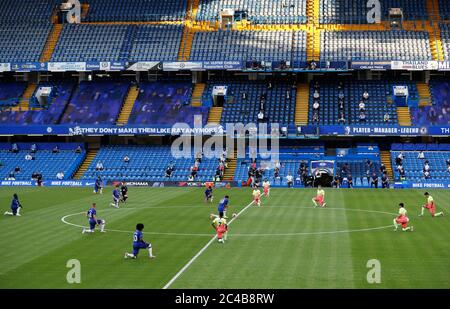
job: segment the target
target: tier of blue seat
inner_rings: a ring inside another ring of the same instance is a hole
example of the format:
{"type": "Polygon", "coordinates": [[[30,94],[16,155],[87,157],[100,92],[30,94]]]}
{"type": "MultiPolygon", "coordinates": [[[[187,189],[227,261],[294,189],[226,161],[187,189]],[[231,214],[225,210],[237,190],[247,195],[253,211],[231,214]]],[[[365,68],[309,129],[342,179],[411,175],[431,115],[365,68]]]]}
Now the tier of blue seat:
{"type": "Polygon", "coordinates": [[[25,160],[25,156],[29,153],[32,143],[18,143],[19,153],[14,153],[10,152],[11,144],[0,143],[0,161],[2,164],[0,167],[0,179],[5,179],[9,177],[10,173],[14,171],[16,167],[20,167],[20,173],[14,173],[15,180],[30,180],[33,172],[41,172],[44,180],[55,180],[57,173],[64,172],[64,179],[70,179],[84,159],[85,155],[84,149],[81,153],[75,153],[75,149],[79,145],[83,147],[83,145],[74,143],[36,143],[38,150],[34,156],[36,160],[25,160]],[[60,153],[52,153],[52,149],[57,145],[60,149],[60,153]]]}
{"type": "MultiPolygon", "coordinates": [[[[450,146],[448,145],[448,150],[444,151],[434,150],[425,150],[425,144],[421,144],[424,146],[419,146],[417,150],[403,150],[404,157],[403,162],[403,167],[405,171],[406,180],[413,180],[423,182],[429,182],[439,180],[450,180],[450,172],[447,171],[447,167],[446,160],[450,160],[450,146]],[[423,173],[424,163],[427,159],[429,162],[431,179],[424,179],[423,173]],[[419,150],[421,147],[423,152],[424,150],[425,159],[418,159],[419,150]]],[[[395,160],[401,151],[395,150],[391,150],[391,159],[394,172],[394,178],[399,181],[400,176],[395,164],[395,160]]]]}
{"type": "MultiPolygon", "coordinates": [[[[39,84],[37,88],[41,86],[46,87],[50,86],[54,89],[55,93],[48,109],[39,110],[17,111],[7,110],[9,109],[0,110],[0,124],[25,125],[33,124],[34,125],[40,125],[57,124],[72,94],[75,84],[74,82],[66,81],[62,81],[60,82],[44,82],[39,84]]],[[[25,88],[26,83],[23,87],[25,88]]]]}
{"type": "Polygon", "coordinates": [[[51,16],[55,7],[63,1],[59,0],[42,0],[38,1],[34,0],[2,0],[0,3],[0,23],[5,24],[3,23],[15,24],[35,22],[47,23],[51,23],[51,16]]]}
{"type": "Polygon", "coordinates": [[[0,84],[0,106],[1,108],[13,106],[17,105],[25,90],[27,84],[23,82],[3,82],[1,83],[0,84]]]}
{"type": "Polygon", "coordinates": [[[182,27],[177,25],[142,25],[133,27],[135,30],[135,34],[133,38],[130,53],[128,59],[130,61],[176,61],[180,47],[182,35],[182,27]]]}
{"type": "Polygon", "coordinates": [[[430,85],[431,100],[432,104],[431,106],[426,106],[410,108],[411,115],[412,121],[414,125],[422,126],[437,125],[450,125],[450,82],[445,80],[432,80],[429,85],[430,85]]]}
{"type": "Polygon", "coordinates": [[[2,24],[0,21],[0,62],[9,63],[13,61],[22,62],[38,62],[45,45],[48,36],[52,27],[50,23],[16,24],[2,24]]]}
{"type": "Polygon", "coordinates": [[[426,31],[407,31],[399,30],[397,31],[322,31],[320,41],[321,46],[320,57],[321,61],[341,61],[358,60],[387,61],[396,60],[400,61],[415,60],[432,60],[429,35],[426,31]]]}
{"type": "Polygon", "coordinates": [[[123,81],[83,82],[80,83],[74,93],[61,118],[61,123],[82,124],[115,124],[124,101],[128,92],[130,82],[121,80],[123,81]]]}
{"type": "MultiPolygon", "coordinates": [[[[360,124],[384,124],[384,115],[388,112],[390,119],[389,124],[398,124],[398,118],[395,104],[388,103],[388,98],[392,96],[392,87],[395,85],[404,85],[408,86],[410,96],[410,100],[418,100],[418,93],[416,84],[408,81],[402,82],[374,81],[344,81],[342,90],[344,93],[344,108],[343,113],[346,120],[345,125],[351,124],[355,125],[360,124]],[[366,122],[360,123],[359,118],[359,104],[365,91],[369,92],[369,98],[365,105],[366,122]]],[[[320,88],[319,92],[320,96],[319,101],[320,106],[319,111],[319,124],[326,125],[335,125],[339,124],[338,120],[340,117],[339,103],[338,94],[339,96],[338,82],[319,82],[320,88]]],[[[310,85],[309,108],[308,116],[309,123],[313,123],[314,82],[310,85]]]]}
{"type": "Polygon", "coordinates": [[[135,61],[176,61],[182,36],[183,27],[179,25],[117,25],[95,24],[65,24],[57,44],[51,58],[51,61],[135,61]]]}
{"type": "MultiPolygon", "coordinates": [[[[297,172],[302,162],[304,162],[309,169],[309,161],[323,158],[325,153],[325,149],[323,145],[304,145],[306,146],[284,147],[280,147],[279,152],[272,155],[277,155],[278,159],[264,157],[264,154],[260,153],[257,154],[257,168],[266,168],[262,179],[267,178],[272,184],[286,186],[287,182],[286,177],[289,173],[296,179],[298,176],[297,172]],[[281,181],[274,179],[274,170],[275,168],[274,163],[278,160],[281,166],[280,171],[281,181]],[[264,160],[270,160],[270,162],[265,163],[264,160]]],[[[237,160],[237,164],[235,172],[234,180],[240,183],[248,181],[248,171],[251,164],[250,153],[247,148],[245,159],[241,158],[237,160]]]]}
{"type": "Polygon", "coordinates": [[[227,99],[223,107],[221,122],[222,124],[231,123],[257,123],[258,119],[257,116],[260,111],[260,99],[263,94],[266,94],[264,114],[270,123],[277,123],[286,125],[294,123],[295,117],[296,95],[296,89],[292,89],[291,85],[280,83],[272,83],[272,89],[268,89],[268,83],[249,81],[227,81],[217,81],[209,82],[206,87],[202,97],[204,105],[209,105],[212,100],[212,92],[214,86],[228,86],[227,99]],[[243,100],[243,92],[247,97],[243,100]],[[287,97],[289,92],[289,98],[287,97]]]}
{"type": "Polygon", "coordinates": [[[450,18],[450,2],[446,0],[438,0],[439,5],[439,9],[440,17],[445,20],[449,20],[450,18]]]}
{"type": "Polygon", "coordinates": [[[219,20],[221,11],[224,9],[233,9],[237,19],[245,18],[255,24],[262,24],[266,23],[271,24],[277,24],[304,23],[307,21],[306,12],[306,0],[288,0],[284,1],[274,0],[200,0],[198,12],[197,16],[197,20],[215,21],[219,20]]]}
{"type": "Polygon", "coordinates": [[[192,84],[189,82],[154,82],[152,83],[141,83],[139,86],[139,94],[133,107],[128,123],[133,124],[143,124],[172,125],[178,122],[186,123],[192,127],[194,122],[198,125],[205,125],[207,121],[209,108],[207,107],[194,107],[190,106],[192,93],[192,84]],[[202,120],[200,123],[196,123],[194,119],[196,115],[201,116],[202,120]]]}
{"type": "MultiPolygon", "coordinates": [[[[103,180],[128,181],[132,180],[137,181],[187,181],[190,174],[190,167],[194,164],[195,158],[192,151],[188,151],[188,158],[176,158],[172,156],[171,147],[167,146],[103,146],[99,151],[82,178],[85,179],[94,179],[98,176],[101,176],[103,180]],[[165,177],[165,170],[169,164],[173,164],[174,170],[171,178],[165,177]],[[96,166],[99,161],[104,165],[104,171],[96,171],[96,166]],[[131,160],[127,163],[122,160],[127,155],[131,160]]],[[[218,165],[218,160],[213,158],[209,159],[204,157],[199,165],[199,169],[196,180],[201,181],[210,181],[212,180],[218,165]]]]}
{"type": "MultiPolygon", "coordinates": [[[[368,0],[318,0],[320,3],[320,23],[341,24],[362,24],[367,23],[367,14],[369,10],[367,7],[368,0]]],[[[426,4],[426,0],[380,0],[382,13],[381,20],[389,20],[389,8],[401,8],[403,11],[404,20],[426,20],[428,17],[426,4]]],[[[445,3],[445,0],[440,1],[445,3]]]]}
{"type": "Polygon", "coordinates": [[[51,61],[57,62],[60,61],[91,61],[95,60],[104,61],[114,61],[125,60],[127,55],[121,53],[127,33],[128,26],[124,25],[101,25],[79,24],[65,24],[63,28],[59,39],[51,58],[51,61]]]}
{"type": "Polygon", "coordinates": [[[300,31],[295,32],[291,31],[216,31],[212,32],[199,32],[195,33],[190,56],[190,60],[199,61],[213,61],[217,60],[234,61],[286,61],[297,62],[306,61],[306,32],[300,31]]]}
{"type": "Polygon", "coordinates": [[[176,21],[184,19],[187,7],[187,0],[167,0],[163,1],[159,0],[122,0],[118,1],[104,0],[83,0],[82,3],[88,3],[89,5],[88,13],[84,21],[93,22],[120,21],[176,21]]]}
{"type": "Polygon", "coordinates": [[[361,178],[371,176],[375,173],[378,177],[382,177],[381,176],[380,168],[381,164],[380,158],[377,156],[360,156],[360,158],[354,157],[348,159],[342,158],[337,157],[337,171],[344,177],[343,168],[347,162],[349,169],[349,174],[354,178],[361,178]],[[366,162],[368,158],[370,160],[373,162],[373,165],[369,167],[366,162]]]}
{"type": "Polygon", "coordinates": [[[334,159],[336,162],[336,174],[340,175],[343,178],[347,177],[351,174],[353,181],[353,185],[357,187],[366,187],[371,186],[371,181],[366,178],[375,174],[379,177],[379,185],[381,185],[381,173],[380,168],[381,164],[380,157],[380,150],[378,145],[369,143],[370,144],[357,144],[355,148],[349,148],[339,149],[334,159]],[[366,160],[370,160],[373,164],[368,165],[366,160]],[[348,168],[348,173],[344,167],[347,164],[348,168]]]}
{"type": "Polygon", "coordinates": [[[444,54],[444,58],[445,60],[449,60],[450,58],[450,25],[445,23],[441,23],[440,26],[441,34],[441,38],[442,46],[444,54]]]}

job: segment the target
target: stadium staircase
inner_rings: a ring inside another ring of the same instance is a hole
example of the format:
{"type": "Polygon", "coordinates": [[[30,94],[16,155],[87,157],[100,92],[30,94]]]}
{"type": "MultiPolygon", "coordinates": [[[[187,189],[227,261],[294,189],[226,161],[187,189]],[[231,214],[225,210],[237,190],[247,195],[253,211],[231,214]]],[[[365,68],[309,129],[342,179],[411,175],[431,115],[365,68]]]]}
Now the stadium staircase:
{"type": "Polygon", "coordinates": [[[418,83],[417,86],[419,97],[419,106],[431,106],[431,98],[429,86],[425,83],[418,83]]]}
{"type": "Polygon", "coordinates": [[[84,160],[75,173],[73,178],[76,179],[81,179],[81,178],[87,170],[90,165],[97,154],[98,153],[98,149],[94,149],[96,150],[88,150],[85,158],[84,159],[84,160]]]}
{"type": "Polygon", "coordinates": [[[308,104],[309,100],[309,85],[307,84],[298,84],[297,87],[296,99],[295,118],[295,123],[297,126],[300,125],[307,125],[308,123],[308,112],[309,108],[308,104]]]}
{"type": "Polygon", "coordinates": [[[81,18],[84,19],[86,18],[89,10],[89,5],[88,3],[85,3],[81,4],[81,18]]]}
{"type": "Polygon", "coordinates": [[[433,59],[433,60],[437,61],[441,61],[444,60],[444,53],[441,40],[441,32],[439,27],[437,23],[434,23],[437,25],[434,27],[428,25],[427,24],[426,29],[429,33],[430,41],[430,47],[433,59]]]}
{"type": "Polygon", "coordinates": [[[191,99],[191,106],[195,107],[199,107],[202,106],[202,97],[206,84],[202,83],[197,83],[199,84],[195,84],[193,92],[191,99]]]}
{"type": "Polygon", "coordinates": [[[178,53],[178,61],[185,61],[189,60],[190,55],[193,41],[194,33],[193,31],[190,31],[188,27],[184,27],[183,32],[183,33],[178,53]]]}
{"type": "Polygon", "coordinates": [[[18,105],[12,108],[13,111],[17,111],[22,110],[20,111],[25,111],[29,109],[29,101],[36,89],[37,85],[34,83],[29,83],[23,94],[21,99],[18,105]]]}
{"type": "Polygon", "coordinates": [[[411,115],[408,107],[397,107],[397,112],[399,125],[402,126],[411,126],[411,115]]]}
{"type": "Polygon", "coordinates": [[[234,179],[237,164],[237,160],[236,158],[237,156],[236,151],[234,151],[233,156],[233,158],[229,159],[228,163],[227,164],[228,167],[225,170],[223,178],[224,181],[233,181],[234,179]]]}
{"type": "Polygon", "coordinates": [[[186,16],[188,17],[188,20],[192,21],[192,22],[196,20],[197,12],[198,12],[199,4],[200,0],[188,0],[187,3],[187,12],[186,16]]]}
{"type": "Polygon", "coordinates": [[[313,20],[308,21],[309,24],[313,23],[318,25],[319,24],[320,6],[320,1],[314,0],[307,0],[306,11],[306,15],[309,16],[313,17],[313,20]]]}
{"type": "Polygon", "coordinates": [[[52,55],[61,33],[63,24],[53,24],[52,30],[51,31],[48,37],[44,48],[42,53],[40,57],[40,62],[46,62],[50,61],[52,55]]]}
{"type": "Polygon", "coordinates": [[[129,90],[126,98],[119,115],[117,122],[118,125],[123,125],[127,124],[135,102],[138,96],[139,92],[137,86],[131,86],[129,90]]]}
{"type": "Polygon", "coordinates": [[[320,30],[316,28],[310,28],[307,32],[307,61],[311,61],[313,60],[318,61],[320,56],[320,30]]]}
{"type": "Polygon", "coordinates": [[[210,110],[208,120],[208,124],[220,124],[221,117],[222,115],[223,107],[212,107],[210,110]]]}
{"type": "Polygon", "coordinates": [[[381,163],[385,165],[386,169],[389,179],[393,180],[393,173],[391,160],[391,156],[390,151],[382,151],[380,152],[381,158],[381,163]]]}
{"type": "Polygon", "coordinates": [[[432,21],[436,21],[435,22],[440,20],[439,5],[439,0],[428,0],[426,1],[427,11],[428,15],[432,21]]]}

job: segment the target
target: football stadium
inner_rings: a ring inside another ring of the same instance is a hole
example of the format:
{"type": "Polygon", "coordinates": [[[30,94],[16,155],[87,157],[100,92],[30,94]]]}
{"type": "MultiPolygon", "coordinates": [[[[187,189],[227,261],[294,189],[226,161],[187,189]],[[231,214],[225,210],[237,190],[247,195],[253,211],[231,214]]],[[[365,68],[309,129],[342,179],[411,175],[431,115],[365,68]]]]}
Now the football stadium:
{"type": "MultiPolygon", "coordinates": [[[[450,1],[440,0],[0,0],[0,289],[450,289],[450,1]]],[[[270,302],[264,294],[245,297],[247,303],[270,302]]]]}

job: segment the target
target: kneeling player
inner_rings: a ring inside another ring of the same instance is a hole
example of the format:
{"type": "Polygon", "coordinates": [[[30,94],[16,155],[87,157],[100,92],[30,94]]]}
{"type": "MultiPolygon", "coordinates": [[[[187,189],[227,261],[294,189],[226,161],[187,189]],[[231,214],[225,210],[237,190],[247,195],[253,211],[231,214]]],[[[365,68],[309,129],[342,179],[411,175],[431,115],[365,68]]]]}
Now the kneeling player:
{"type": "Polygon", "coordinates": [[[434,200],[432,196],[427,192],[424,193],[426,194],[424,194],[427,199],[426,204],[422,206],[421,210],[421,214],[418,216],[423,216],[424,214],[425,209],[428,209],[432,217],[444,216],[444,214],[445,213],[441,212],[436,213],[436,208],[434,200]]]}
{"type": "Polygon", "coordinates": [[[268,179],[265,179],[263,183],[263,188],[264,196],[267,197],[270,195],[270,183],[268,179]]]}
{"type": "Polygon", "coordinates": [[[110,203],[110,206],[117,208],[119,208],[120,194],[118,187],[117,185],[113,191],[112,197],[113,199],[112,203],[110,203]]]}
{"type": "Polygon", "coordinates": [[[17,216],[21,216],[20,213],[22,206],[19,201],[17,193],[13,194],[13,198],[11,202],[11,212],[6,211],[4,214],[4,215],[17,216]]]}
{"type": "Polygon", "coordinates": [[[136,230],[133,236],[133,253],[131,254],[127,252],[125,253],[124,257],[125,259],[130,258],[136,259],[140,249],[147,249],[149,253],[149,258],[153,258],[157,257],[153,255],[152,250],[152,246],[150,243],[146,243],[143,239],[143,234],[142,230],[144,229],[144,224],[140,223],[136,225],[136,230]]]}
{"type": "Polygon", "coordinates": [[[205,203],[209,201],[210,202],[212,203],[213,201],[213,191],[211,186],[208,186],[204,193],[205,193],[205,203]]]}
{"type": "Polygon", "coordinates": [[[219,243],[223,243],[227,240],[227,236],[228,228],[226,219],[224,219],[220,214],[219,217],[217,217],[213,220],[212,225],[215,230],[217,234],[218,241],[219,243]]]}
{"type": "Polygon", "coordinates": [[[413,231],[413,226],[409,227],[407,226],[409,222],[409,218],[407,216],[406,217],[407,211],[404,207],[404,203],[400,203],[399,206],[399,214],[393,221],[395,230],[396,232],[398,228],[398,224],[402,226],[402,231],[413,231]]]}
{"type": "Polygon", "coordinates": [[[253,203],[258,206],[261,206],[260,201],[261,192],[260,191],[257,186],[254,186],[254,189],[252,193],[253,197],[253,203]]]}
{"type": "Polygon", "coordinates": [[[324,203],[325,192],[321,187],[319,184],[317,191],[316,197],[312,199],[313,203],[314,203],[314,207],[325,207],[326,205],[325,201],[324,203]]]}
{"type": "Polygon", "coordinates": [[[105,225],[105,221],[100,219],[97,219],[96,214],[96,203],[93,203],[91,208],[88,210],[86,215],[88,219],[90,228],[88,229],[83,229],[82,231],[83,235],[85,233],[94,233],[95,229],[95,226],[98,225],[100,226],[100,231],[102,232],[106,232],[104,231],[105,225]]]}

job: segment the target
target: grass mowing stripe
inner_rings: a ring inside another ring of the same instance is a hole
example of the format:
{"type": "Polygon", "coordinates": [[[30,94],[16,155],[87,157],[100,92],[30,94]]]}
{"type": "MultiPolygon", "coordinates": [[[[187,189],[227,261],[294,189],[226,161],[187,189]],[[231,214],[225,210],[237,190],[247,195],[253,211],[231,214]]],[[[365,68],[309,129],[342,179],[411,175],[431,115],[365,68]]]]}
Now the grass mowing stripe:
{"type": "MultiPolygon", "coordinates": [[[[168,289],[195,261],[215,240],[218,236],[216,234],[195,256],[188,261],[188,263],[180,269],[180,271],[162,288],[164,289],[168,289]]],[[[245,212],[253,203],[253,201],[250,203],[241,210],[240,211],[237,215],[238,216],[239,216],[245,212]]],[[[233,218],[227,225],[231,225],[235,218],[233,218]]]]}

